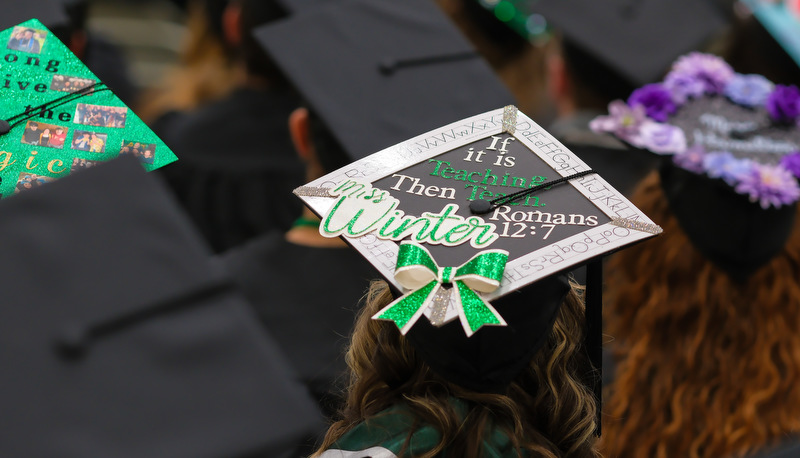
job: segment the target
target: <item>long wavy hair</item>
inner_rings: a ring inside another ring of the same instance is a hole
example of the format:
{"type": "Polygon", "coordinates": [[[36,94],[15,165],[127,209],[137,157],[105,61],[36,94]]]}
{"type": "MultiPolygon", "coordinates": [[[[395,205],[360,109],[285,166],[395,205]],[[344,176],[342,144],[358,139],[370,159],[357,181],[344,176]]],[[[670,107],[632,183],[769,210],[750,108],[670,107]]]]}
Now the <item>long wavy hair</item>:
{"type": "Polygon", "coordinates": [[[601,451],[612,457],[709,457],[740,456],[771,444],[789,433],[800,431],[800,231],[797,224],[782,252],[745,281],[733,281],[694,249],[669,209],[655,173],[644,181],[633,198],[639,207],[664,229],[662,236],[616,255],[607,265],[607,287],[612,294],[606,300],[606,331],[613,337],[617,366],[604,409],[601,451]]]}
{"type": "Polygon", "coordinates": [[[393,405],[404,404],[412,413],[418,425],[432,425],[440,434],[440,441],[436,447],[420,456],[433,457],[446,450],[449,456],[482,457],[482,443],[489,432],[499,428],[505,432],[518,452],[525,450],[532,456],[553,458],[560,457],[598,457],[594,436],[596,407],[592,392],[582,383],[579,370],[587,364],[582,345],[584,326],[583,302],[574,288],[566,297],[547,341],[537,353],[529,365],[502,394],[481,393],[465,389],[438,377],[418,355],[392,322],[371,320],[371,316],[392,301],[392,296],[386,282],[381,281],[372,283],[365,307],[360,312],[346,357],[350,372],[350,381],[345,405],[338,420],[329,429],[317,454],[326,449],[359,423],[375,416],[393,405]],[[469,407],[466,415],[457,413],[450,398],[459,398],[469,407]],[[397,379],[400,373],[403,383],[387,385],[386,378],[397,379]]]}

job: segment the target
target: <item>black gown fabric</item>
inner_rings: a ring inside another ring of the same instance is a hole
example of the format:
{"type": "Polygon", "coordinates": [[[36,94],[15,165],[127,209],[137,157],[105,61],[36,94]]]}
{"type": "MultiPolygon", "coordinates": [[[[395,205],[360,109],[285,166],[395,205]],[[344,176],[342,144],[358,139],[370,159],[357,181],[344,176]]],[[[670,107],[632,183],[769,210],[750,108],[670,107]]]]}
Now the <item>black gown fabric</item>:
{"type": "Polygon", "coordinates": [[[291,194],[292,190],[305,182],[305,167],[295,153],[288,130],[288,116],[300,104],[295,94],[287,90],[267,91],[241,87],[224,98],[191,112],[169,113],[152,124],[154,131],[172,148],[179,160],[159,170],[200,231],[217,254],[273,229],[287,230],[301,212],[301,201],[291,194]]]}
{"type": "Polygon", "coordinates": [[[800,457],[800,437],[795,436],[786,439],[779,445],[778,445],[773,448],[769,448],[753,455],[753,458],[795,458],[800,457]]]}
{"type": "Polygon", "coordinates": [[[261,321],[288,357],[295,370],[329,416],[339,407],[337,394],[343,387],[345,370],[344,351],[353,326],[356,312],[371,280],[380,278],[373,266],[352,248],[319,248],[296,245],[285,240],[284,233],[270,233],[222,255],[223,263],[239,285],[255,309],[261,321]]]}

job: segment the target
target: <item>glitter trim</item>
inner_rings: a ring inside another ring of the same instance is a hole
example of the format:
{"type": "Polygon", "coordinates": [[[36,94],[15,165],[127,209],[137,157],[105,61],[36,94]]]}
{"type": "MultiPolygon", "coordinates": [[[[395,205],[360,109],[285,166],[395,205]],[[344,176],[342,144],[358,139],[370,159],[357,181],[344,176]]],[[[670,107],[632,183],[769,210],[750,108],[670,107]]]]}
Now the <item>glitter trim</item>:
{"type": "Polygon", "coordinates": [[[431,302],[431,313],[429,321],[430,321],[432,325],[439,327],[445,324],[446,313],[449,307],[452,290],[452,288],[448,288],[440,287],[431,302]]]}
{"type": "Polygon", "coordinates": [[[636,230],[653,234],[661,234],[664,230],[659,226],[654,224],[641,222],[641,221],[627,219],[625,218],[614,217],[610,222],[610,224],[620,227],[636,230]]]}
{"type": "Polygon", "coordinates": [[[305,186],[301,186],[294,189],[293,193],[298,196],[317,197],[326,197],[333,198],[329,192],[332,188],[314,187],[305,186]]]}
{"type": "Polygon", "coordinates": [[[513,105],[509,105],[504,107],[502,122],[503,132],[505,132],[513,135],[516,129],[518,109],[513,105]]]}

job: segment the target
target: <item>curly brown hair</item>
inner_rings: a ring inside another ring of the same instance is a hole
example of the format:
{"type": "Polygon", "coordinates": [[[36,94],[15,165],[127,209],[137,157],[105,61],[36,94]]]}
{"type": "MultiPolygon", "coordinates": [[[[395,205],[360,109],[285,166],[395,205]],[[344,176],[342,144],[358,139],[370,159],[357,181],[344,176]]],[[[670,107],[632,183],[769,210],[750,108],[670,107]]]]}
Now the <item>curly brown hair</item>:
{"type": "Polygon", "coordinates": [[[606,331],[616,339],[614,348],[618,364],[605,406],[601,450],[612,457],[706,457],[739,456],[766,446],[790,432],[800,432],[800,250],[800,231],[796,225],[783,251],[745,281],[735,282],[694,249],[669,209],[655,173],[642,182],[633,201],[665,230],[662,236],[616,255],[607,264],[609,297],[606,302],[606,331]]]}
{"type": "Polygon", "coordinates": [[[594,435],[596,406],[592,391],[582,383],[579,370],[587,364],[582,345],[584,322],[584,306],[575,286],[565,298],[546,344],[537,353],[529,365],[502,394],[473,392],[438,377],[419,356],[392,322],[371,320],[372,315],[393,300],[386,282],[380,281],[372,284],[365,307],[360,311],[347,355],[350,377],[346,403],[339,420],[330,427],[318,452],[325,450],[360,422],[373,417],[391,406],[402,403],[411,411],[418,424],[432,425],[440,434],[440,443],[421,457],[433,457],[446,450],[449,456],[482,456],[482,443],[488,431],[499,428],[507,434],[518,453],[524,449],[531,456],[554,458],[559,457],[598,457],[594,435]],[[465,418],[458,414],[450,401],[451,397],[463,400],[469,407],[465,418]],[[387,385],[386,378],[405,380],[400,384],[387,385]]]}

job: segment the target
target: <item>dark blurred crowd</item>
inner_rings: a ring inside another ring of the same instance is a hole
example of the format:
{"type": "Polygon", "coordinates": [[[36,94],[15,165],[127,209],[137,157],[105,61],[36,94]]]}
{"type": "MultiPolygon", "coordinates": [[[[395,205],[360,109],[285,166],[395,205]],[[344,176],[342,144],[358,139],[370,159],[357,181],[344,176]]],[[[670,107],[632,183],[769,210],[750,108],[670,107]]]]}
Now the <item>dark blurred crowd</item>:
{"type": "MultiPolygon", "coordinates": [[[[732,275],[707,253],[673,208],[681,191],[661,187],[666,180],[659,156],[644,153],[613,137],[590,130],[590,120],[607,113],[613,100],[626,100],[635,89],[662,80],[676,59],[695,50],[722,57],[739,74],[760,74],[776,85],[800,85],[800,66],[750,10],[755,2],[658,0],[669,28],[636,22],[641,2],[568,2],[549,9],[547,0],[523,22],[503,21],[505,7],[537,8],[537,3],[481,0],[430,0],[471,44],[513,96],[517,107],[546,129],[662,227],[665,235],[609,257],[604,266],[604,389],[601,436],[568,436],[555,421],[525,423],[509,434],[520,456],[701,457],[800,456],[800,231],[791,208],[787,232],[768,259],[743,276],[732,275]],[[645,57],[634,45],[639,41],[654,43],[645,57]]],[[[321,237],[318,218],[291,191],[356,159],[320,115],[311,94],[299,89],[293,75],[257,38],[257,30],[348,1],[189,0],[178,5],[185,18],[186,38],[178,60],[159,86],[135,89],[109,45],[86,28],[87,9],[71,9],[74,24],[65,41],[144,120],[180,159],[156,171],[213,252],[214,258],[246,297],[263,330],[274,339],[302,387],[318,405],[320,423],[271,456],[306,456],[330,448],[359,422],[378,414],[353,399],[360,371],[356,338],[349,340],[371,281],[379,277],[370,264],[341,240],[321,237]]],[[[426,374],[397,374],[392,367],[378,367],[371,387],[398,404],[406,403],[403,390],[426,374]],[[387,372],[403,382],[382,380],[387,372]]],[[[123,128],[129,115],[125,108],[79,104],[74,122],[91,126],[123,128]]],[[[152,165],[156,145],[125,140],[119,150],[152,165]]],[[[61,129],[26,133],[22,142],[58,148],[61,129]]],[[[73,149],[102,152],[108,147],[94,132],[84,132],[73,149]]],[[[478,412],[483,405],[465,389],[448,389],[448,398],[466,399],[467,412],[478,412]]],[[[513,402],[538,406],[537,415],[549,415],[533,398],[546,388],[538,385],[513,402]]],[[[92,80],[53,78],[52,89],[85,88],[92,80]]],[[[37,46],[34,31],[20,30],[14,46],[37,46]]],[[[445,415],[433,411],[407,421],[434,424],[445,415]]],[[[17,187],[38,187],[45,179],[29,173],[17,187]]],[[[479,438],[495,424],[479,425],[463,420],[479,438]]],[[[489,417],[501,424],[509,414],[496,406],[489,417]]],[[[713,230],[745,222],[716,220],[713,230]]],[[[343,105],[339,116],[346,118],[357,109],[343,105]]],[[[319,56],[297,54],[296,61],[312,61],[319,56]]],[[[375,338],[373,346],[401,345],[375,338]]],[[[430,51],[412,48],[408,55],[417,57],[430,51]]],[[[360,91],[344,83],[338,91],[360,91]]],[[[581,283],[584,272],[577,270],[573,278],[581,283]]],[[[799,9],[796,2],[785,1],[786,8],[799,9]]],[[[445,456],[442,449],[423,456],[445,456]]],[[[73,168],[94,166],[84,160],[73,168]]],[[[784,129],[797,129],[798,118],[784,129]]],[[[564,388],[565,400],[575,393],[564,388]]]]}

